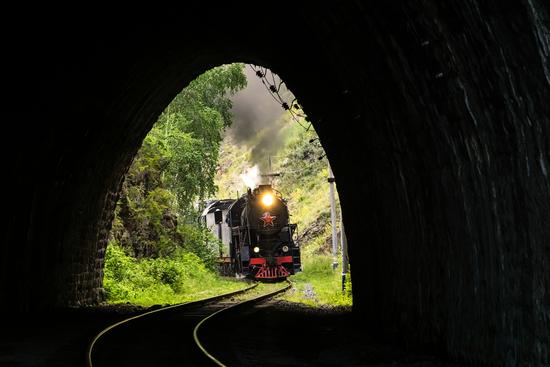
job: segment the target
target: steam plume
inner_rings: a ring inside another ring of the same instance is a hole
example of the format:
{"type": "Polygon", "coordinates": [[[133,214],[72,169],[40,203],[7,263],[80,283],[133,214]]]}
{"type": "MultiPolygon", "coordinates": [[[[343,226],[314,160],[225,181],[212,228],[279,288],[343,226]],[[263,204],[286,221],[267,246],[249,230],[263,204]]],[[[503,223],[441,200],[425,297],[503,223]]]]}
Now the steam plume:
{"type": "Polygon", "coordinates": [[[250,189],[254,189],[260,182],[261,178],[259,169],[258,165],[256,165],[252,167],[247,169],[242,175],[241,173],[241,178],[246,186],[250,188],[250,189]]]}

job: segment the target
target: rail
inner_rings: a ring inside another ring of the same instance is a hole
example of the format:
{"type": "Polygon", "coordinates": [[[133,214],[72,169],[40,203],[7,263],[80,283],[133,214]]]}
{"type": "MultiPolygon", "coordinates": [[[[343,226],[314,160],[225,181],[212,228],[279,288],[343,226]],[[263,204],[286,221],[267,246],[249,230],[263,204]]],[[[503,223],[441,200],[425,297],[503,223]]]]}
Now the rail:
{"type": "Polygon", "coordinates": [[[193,336],[196,344],[203,354],[215,364],[222,367],[226,367],[226,365],[224,364],[206,350],[205,346],[201,343],[198,336],[198,332],[201,327],[208,321],[218,316],[223,312],[226,312],[242,306],[251,304],[259,302],[265,299],[270,298],[280,293],[287,291],[292,285],[290,281],[286,280],[287,284],[286,286],[280,289],[274,291],[251,299],[243,301],[217,311],[201,320],[196,326],[193,332],[193,336]]]}
{"type": "MultiPolygon", "coordinates": [[[[135,320],[143,318],[150,315],[170,310],[208,303],[230,297],[239,294],[247,292],[259,285],[256,283],[249,287],[239,290],[212,297],[206,298],[200,300],[182,303],[158,309],[146,312],[123,320],[109,326],[102,330],[97,334],[94,337],[88,346],[86,352],[86,367],[93,367],[92,356],[94,347],[98,340],[107,333],[120,326],[135,320]]],[[[236,306],[234,305],[230,307],[236,306]]]]}

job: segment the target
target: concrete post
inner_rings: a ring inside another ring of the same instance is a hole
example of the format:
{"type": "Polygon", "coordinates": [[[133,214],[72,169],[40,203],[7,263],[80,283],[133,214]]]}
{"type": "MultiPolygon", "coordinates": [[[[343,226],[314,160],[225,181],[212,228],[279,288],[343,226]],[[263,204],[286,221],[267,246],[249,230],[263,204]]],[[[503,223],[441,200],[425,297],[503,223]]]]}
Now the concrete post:
{"type": "Polygon", "coordinates": [[[333,262],[332,267],[334,271],[338,265],[337,256],[337,237],[336,218],[335,195],[335,190],[334,185],[335,179],[329,162],[328,167],[328,172],[329,176],[328,179],[330,190],[329,197],[330,195],[331,214],[332,236],[332,248],[333,262]]]}
{"type": "Polygon", "coordinates": [[[345,232],[342,213],[341,214],[341,233],[340,238],[342,255],[342,293],[344,293],[346,289],[345,285],[346,283],[346,277],[349,270],[348,254],[347,249],[347,238],[345,234],[345,232]]]}

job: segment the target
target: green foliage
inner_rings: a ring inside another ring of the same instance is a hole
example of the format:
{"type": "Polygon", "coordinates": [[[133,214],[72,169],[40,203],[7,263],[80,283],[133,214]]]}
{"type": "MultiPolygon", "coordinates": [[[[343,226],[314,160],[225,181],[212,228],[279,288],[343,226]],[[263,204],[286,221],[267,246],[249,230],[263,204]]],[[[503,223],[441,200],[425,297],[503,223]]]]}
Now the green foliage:
{"type": "Polygon", "coordinates": [[[104,278],[104,286],[108,302],[114,303],[127,302],[146,306],[162,303],[176,303],[198,299],[238,289],[244,288],[245,284],[233,280],[223,279],[207,268],[203,261],[193,253],[181,251],[171,257],[164,257],[153,259],[136,259],[126,254],[118,244],[111,242],[107,248],[105,259],[104,278]]]}
{"type": "MultiPolygon", "coordinates": [[[[226,94],[233,94],[245,87],[247,83],[246,77],[243,72],[244,65],[236,63],[212,69],[199,76],[188,85],[170,104],[168,111],[184,111],[185,116],[195,116],[206,107],[217,112],[221,115],[224,127],[230,126],[232,117],[230,111],[232,104],[230,99],[226,98],[226,94]]],[[[200,131],[201,127],[201,122],[192,118],[188,120],[193,125],[193,131],[200,131]]]]}
{"type": "Polygon", "coordinates": [[[169,160],[166,175],[166,182],[172,192],[176,195],[181,213],[187,212],[195,198],[202,199],[215,193],[214,177],[216,172],[220,144],[222,140],[223,129],[231,125],[231,113],[232,101],[226,96],[236,92],[246,86],[246,77],[243,72],[243,64],[232,64],[223,67],[215,68],[203,74],[190,83],[171,103],[161,115],[152,133],[156,136],[164,134],[169,160]]]}
{"type": "Polygon", "coordinates": [[[206,296],[241,287],[242,284],[221,280],[215,275],[216,259],[219,243],[211,233],[197,223],[194,203],[215,192],[214,176],[216,171],[223,130],[231,124],[231,101],[228,97],[245,86],[246,82],[242,64],[232,64],[213,69],[203,74],[189,84],[163,112],[143,143],[125,177],[116,211],[110,236],[111,240],[106,252],[104,286],[109,302],[131,302],[144,305],[156,303],[173,303],[206,296]]]}
{"type": "Polygon", "coordinates": [[[184,244],[183,250],[195,254],[203,262],[207,269],[213,271],[217,271],[217,265],[216,263],[219,252],[220,241],[207,229],[202,227],[184,224],[185,225],[178,226],[178,233],[183,240],[184,244]]]}
{"type": "Polygon", "coordinates": [[[214,181],[223,129],[231,124],[231,101],[228,96],[243,88],[247,84],[242,64],[233,64],[212,69],[191,82],[168,106],[145,139],[125,177],[118,204],[111,237],[136,258],[171,256],[181,248],[196,254],[204,260],[210,269],[214,266],[214,249],[207,246],[208,234],[196,224],[197,213],[193,203],[214,193],[216,187],[214,181]]]}

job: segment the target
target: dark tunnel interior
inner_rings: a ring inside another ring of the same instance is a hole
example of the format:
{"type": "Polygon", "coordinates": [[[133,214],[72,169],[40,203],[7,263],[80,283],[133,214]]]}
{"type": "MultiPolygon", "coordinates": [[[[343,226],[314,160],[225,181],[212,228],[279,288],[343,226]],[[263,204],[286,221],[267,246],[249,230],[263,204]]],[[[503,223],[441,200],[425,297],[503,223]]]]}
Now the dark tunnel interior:
{"type": "Polygon", "coordinates": [[[15,102],[6,108],[15,114],[5,130],[3,173],[9,178],[9,194],[5,194],[3,243],[0,252],[0,307],[6,311],[29,313],[59,307],[97,304],[102,298],[102,268],[106,241],[121,180],[139,146],[160,112],[189,81],[212,66],[238,61],[267,66],[283,78],[310,116],[336,175],[353,271],[354,311],[375,334],[415,347],[441,350],[460,361],[481,365],[550,364],[550,4],[544,0],[490,1],[423,1],[415,2],[354,1],[329,4],[254,7],[191,6],[176,15],[152,10],[134,16],[118,15],[63,18],[28,17],[24,31],[6,43],[10,55],[6,69],[15,102]]]}

